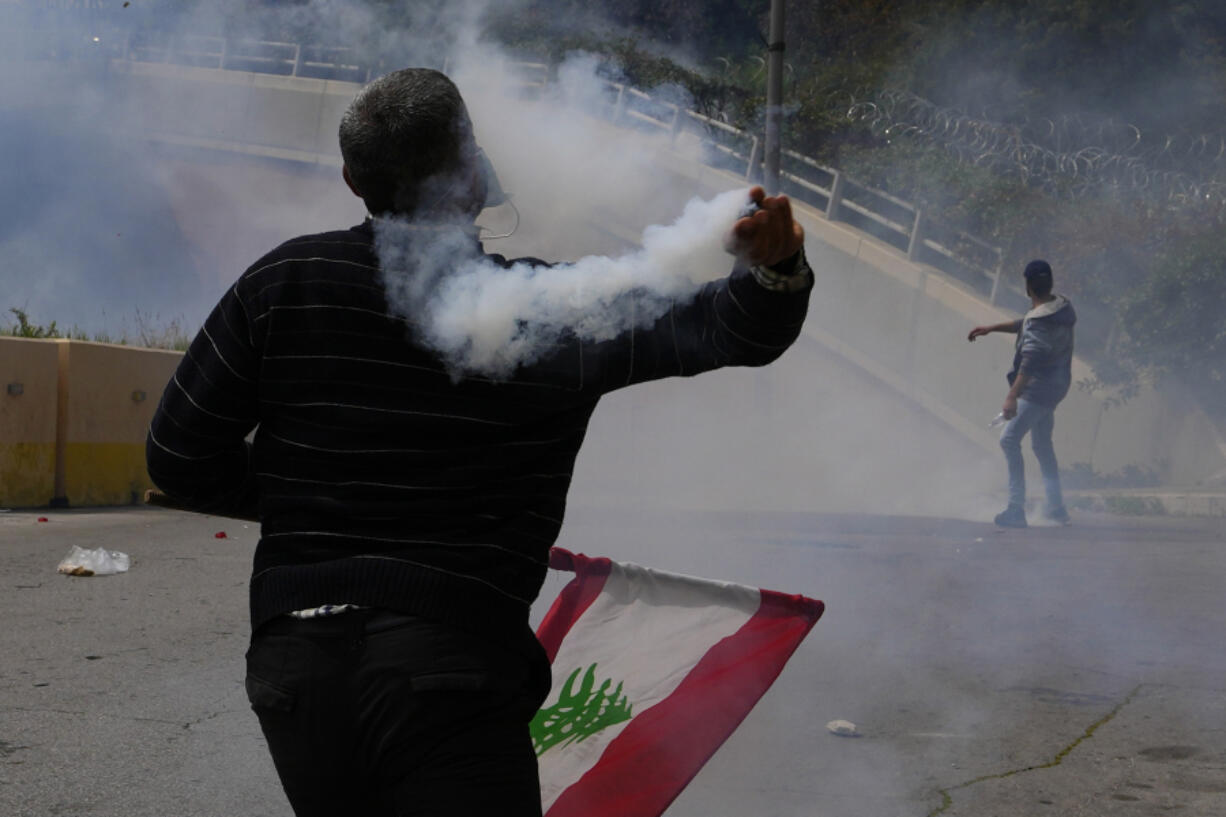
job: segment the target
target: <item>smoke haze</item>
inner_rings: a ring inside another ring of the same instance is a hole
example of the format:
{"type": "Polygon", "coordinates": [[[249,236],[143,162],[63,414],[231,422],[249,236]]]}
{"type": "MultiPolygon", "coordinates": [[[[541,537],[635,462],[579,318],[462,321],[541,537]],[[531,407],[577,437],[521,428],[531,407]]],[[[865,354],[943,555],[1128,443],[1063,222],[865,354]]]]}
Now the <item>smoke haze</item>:
{"type": "MultiPolygon", "coordinates": [[[[1121,547],[1067,557],[1058,539],[993,537],[984,523],[1003,505],[1004,463],[868,372],[807,335],[766,370],[727,370],[629,388],[602,399],[576,467],[562,546],[824,598],[831,607],[772,693],[670,814],[726,814],[733,791],[749,814],[801,813],[818,795],[792,788],[805,780],[837,780],[836,814],[915,813],[910,802],[883,803],[902,776],[935,756],[947,767],[953,739],[836,741],[821,730],[824,720],[849,716],[877,737],[898,723],[931,732],[971,733],[995,716],[965,692],[1059,685],[1096,690],[1093,673],[1110,673],[1114,685],[1132,684],[1140,658],[1164,666],[1196,660],[1180,627],[1196,618],[1162,610],[1148,592],[1152,570],[1171,570],[1169,597],[1181,593],[1180,562],[1155,551],[1142,567],[1121,558],[1121,547]],[[783,755],[796,777],[758,777],[763,765],[783,755]],[[892,513],[977,521],[926,527],[922,519],[881,520],[892,513]],[[818,526],[813,513],[873,514],[862,526],[849,516],[818,526]],[[934,619],[930,599],[958,600],[934,619]],[[1054,644],[1065,630],[1076,633],[1076,649],[1054,644]],[[1046,679],[1054,659],[1076,669],[1046,679]],[[1082,603],[1093,592],[1110,605],[1082,603]],[[667,516],[679,508],[707,514],[667,516]]],[[[571,331],[594,341],[653,319],[673,297],[730,270],[721,239],[745,201],[743,189],[717,196],[669,164],[679,163],[667,136],[611,127],[592,114],[606,112],[616,67],[593,55],[573,54],[546,88],[526,96],[515,62],[476,34],[488,2],[390,3],[381,8],[324,0],[257,11],[246,2],[200,3],[183,16],[168,3],[133,2],[130,28],[358,47],[381,73],[411,64],[445,68],[465,95],[480,142],[523,218],[519,232],[484,249],[560,263],[551,270],[520,262],[507,269],[472,257],[470,236],[418,242],[421,226],[381,219],[376,225],[390,303],[459,372],[504,377],[571,331]]],[[[313,164],[159,145],[137,119],[115,122],[105,60],[80,58],[80,46],[114,20],[64,14],[31,18],[0,2],[0,222],[0,309],[25,308],[33,321],[121,334],[139,314],[195,326],[249,263],[289,237],[359,223],[366,213],[340,179],[339,162],[313,164]],[[32,43],[42,48],[37,62],[19,58],[32,43]]],[[[818,278],[814,297],[844,307],[828,272],[848,256],[811,240],[807,249],[818,278]]],[[[957,399],[1003,395],[1009,349],[974,345],[1000,372],[967,386],[957,399]]],[[[921,340],[936,349],[964,349],[967,326],[929,327],[921,340]]],[[[873,328],[905,323],[894,301],[845,318],[873,328]]],[[[486,234],[506,232],[513,223],[508,207],[482,213],[486,234]]],[[[1033,757],[1046,759],[1048,736],[1035,732],[1033,757]]],[[[995,55],[1009,44],[978,42],[974,50],[995,55]]],[[[993,77],[992,89],[1014,87],[1008,77],[993,77]]],[[[201,107],[200,128],[219,111],[201,107]]],[[[563,581],[554,574],[542,604],[563,581]]],[[[937,785],[917,772],[904,779],[937,785]]]]}
{"type": "MultiPolygon", "coordinates": [[[[744,200],[743,189],[711,201],[711,184],[674,170],[675,164],[701,159],[696,145],[656,132],[611,127],[603,119],[613,102],[607,81],[620,79],[616,66],[596,55],[573,53],[548,85],[525,92],[523,68],[475,33],[486,3],[417,4],[377,11],[357,3],[316,2],[258,12],[242,4],[199,4],[186,16],[172,16],[162,4],[148,7],[164,15],[133,26],[135,42],[156,43],[155,30],[301,41],[359,48],[380,72],[413,64],[444,68],[460,88],[472,114],[476,135],[523,219],[518,233],[484,246],[511,258],[530,256],[562,264],[550,271],[523,264],[504,270],[477,263],[444,271],[438,260],[413,267],[392,223],[380,227],[392,302],[458,371],[505,374],[572,330],[594,339],[652,319],[677,293],[728,272],[732,262],[720,242],[744,200]]],[[[114,81],[101,60],[8,61],[1,98],[16,118],[37,109],[39,128],[0,130],[7,172],[26,193],[23,203],[11,200],[4,257],[23,261],[0,268],[5,304],[27,308],[33,321],[121,333],[134,314],[177,318],[193,331],[224,289],[255,259],[289,237],[358,223],[365,208],[342,184],[333,131],[327,135],[333,162],[313,165],[151,142],[155,110],[112,106],[114,81]]],[[[651,384],[608,398],[577,466],[574,499],[580,503],[660,503],[694,507],[739,505],[940,514],[989,519],[995,502],[981,473],[1001,471],[996,460],[926,419],[915,408],[808,340],[766,372],[715,372],[694,382],[651,384]],[[797,478],[750,491],[717,457],[708,440],[729,436],[745,471],[771,475],[782,461],[797,478]],[[729,423],[770,403],[778,422],[726,435],[729,423]],[[930,478],[914,479],[908,468],[925,470],[930,478]]],[[[480,215],[485,234],[507,232],[515,222],[505,205],[480,215]]],[[[201,105],[182,126],[209,135],[215,117],[232,113],[201,105]]],[[[60,16],[60,30],[89,41],[87,20],[60,16]]],[[[845,262],[810,245],[823,298],[822,265],[845,262]]],[[[275,120],[276,112],[260,113],[253,88],[247,115],[275,120]]],[[[685,106],[685,93],[673,88],[670,99],[685,106]]],[[[30,23],[32,42],[47,32],[30,23]]]]}
{"type": "Polygon", "coordinates": [[[693,200],[675,223],[667,227],[649,227],[642,236],[642,250],[616,258],[589,256],[572,263],[547,268],[522,261],[506,268],[482,257],[465,259],[466,235],[438,241],[439,233],[393,219],[376,219],[376,244],[391,309],[417,328],[423,340],[439,352],[455,374],[476,373],[504,379],[520,366],[532,363],[568,334],[587,341],[606,341],[629,329],[646,327],[667,312],[673,300],[726,273],[731,259],[722,248],[723,237],[749,200],[742,192],[728,192],[710,201],[693,200]],[[421,240],[424,231],[431,240],[421,240]]]}

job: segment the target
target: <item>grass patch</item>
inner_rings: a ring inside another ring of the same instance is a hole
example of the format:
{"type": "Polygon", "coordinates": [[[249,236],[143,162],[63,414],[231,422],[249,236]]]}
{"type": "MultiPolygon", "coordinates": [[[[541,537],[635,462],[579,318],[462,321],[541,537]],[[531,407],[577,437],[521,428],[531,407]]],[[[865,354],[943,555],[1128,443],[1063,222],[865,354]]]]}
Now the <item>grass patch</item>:
{"type": "Polygon", "coordinates": [[[1163,502],[1157,497],[1108,495],[1103,498],[1106,512],[1123,515],[1144,516],[1167,515],[1167,510],[1163,502]]]}
{"type": "Polygon", "coordinates": [[[66,339],[179,351],[186,351],[191,341],[191,335],[187,333],[178,319],[162,322],[152,316],[137,311],[135,318],[136,329],[130,332],[125,326],[118,335],[106,331],[88,332],[76,326],[62,331],[54,320],[45,325],[32,322],[24,309],[10,307],[9,312],[15,317],[16,322],[0,328],[0,335],[31,339],[66,339]]]}

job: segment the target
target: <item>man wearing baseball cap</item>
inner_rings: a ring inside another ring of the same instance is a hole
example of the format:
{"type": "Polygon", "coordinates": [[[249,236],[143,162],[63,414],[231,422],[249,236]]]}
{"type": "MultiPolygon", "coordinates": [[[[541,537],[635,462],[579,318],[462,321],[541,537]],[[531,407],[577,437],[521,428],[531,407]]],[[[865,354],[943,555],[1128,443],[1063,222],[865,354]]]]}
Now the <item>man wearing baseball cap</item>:
{"type": "Polygon", "coordinates": [[[1040,466],[1047,499],[1041,513],[1046,520],[1069,525],[1069,515],[1064,505],[1057,462],[1052,442],[1055,409],[1070,388],[1076,314],[1068,298],[1052,293],[1053,277],[1051,266],[1045,260],[1032,260],[1024,268],[1026,291],[1033,307],[1019,320],[973,328],[967,336],[970,341],[992,332],[1009,332],[1017,335],[1013,365],[1007,376],[1010,388],[1001,409],[1006,422],[1000,440],[1008,466],[1009,498],[1008,507],[994,518],[999,527],[1026,528],[1024,464],[1021,449],[1021,440],[1029,431],[1033,450],[1040,466]]]}

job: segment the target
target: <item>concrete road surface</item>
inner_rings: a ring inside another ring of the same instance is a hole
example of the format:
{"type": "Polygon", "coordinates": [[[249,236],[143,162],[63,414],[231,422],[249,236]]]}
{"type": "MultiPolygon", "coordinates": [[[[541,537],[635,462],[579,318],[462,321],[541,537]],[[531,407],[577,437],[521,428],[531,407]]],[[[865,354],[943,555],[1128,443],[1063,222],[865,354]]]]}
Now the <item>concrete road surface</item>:
{"type": "MultiPolygon", "coordinates": [[[[1226,815],[1226,521],[1080,516],[1075,526],[1002,533],[983,523],[918,517],[652,512],[574,508],[559,543],[573,550],[821,598],[828,609],[775,685],[671,808],[670,817],[870,817],[1084,815],[1226,815]],[[856,723],[860,737],[837,737],[825,728],[835,718],[856,723]]],[[[207,815],[286,817],[290,814],[242,691],[247,575],[257,530],[240,522],[151,509],[0,513],[0,817],[192,817],[207,815]],[[56,574],[56,565],[73,544],[124,551],[133,559],[128,574],[74,579],[56,574]]],[[[537,619],[565,581],[551,577],[536,611],[537,619]]]]}

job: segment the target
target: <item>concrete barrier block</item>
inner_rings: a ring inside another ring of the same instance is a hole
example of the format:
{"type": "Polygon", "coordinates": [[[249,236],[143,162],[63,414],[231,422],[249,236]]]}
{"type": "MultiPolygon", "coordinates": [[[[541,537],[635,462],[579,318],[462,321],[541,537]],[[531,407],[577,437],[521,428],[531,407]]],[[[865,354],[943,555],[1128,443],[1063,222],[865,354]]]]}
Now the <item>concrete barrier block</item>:
{"type": "Polygon", "coordinates": [[[56,443],[57,347],[53,341],[0,337],[0,507],[25,507],[46,506],[54,494],[56,443]]]}
{"type": "Polygon", "coordinates": [[[60,341],[59,439],[61,451],[57,498],[72,506],[129,504],[136,501],[152,485],[145,468],[144,447],[147,428],[165,386],[181,359],[183,353],[76,341],[60,341]]]}

